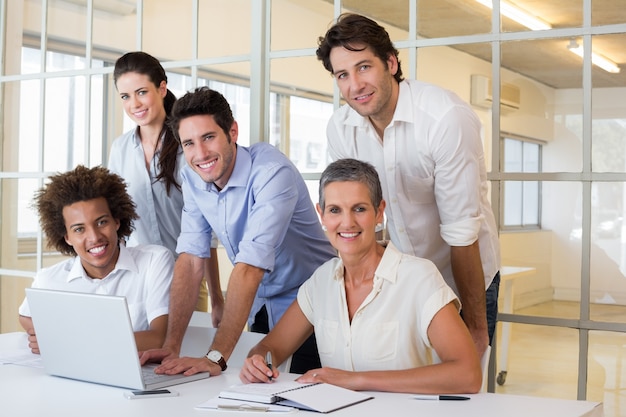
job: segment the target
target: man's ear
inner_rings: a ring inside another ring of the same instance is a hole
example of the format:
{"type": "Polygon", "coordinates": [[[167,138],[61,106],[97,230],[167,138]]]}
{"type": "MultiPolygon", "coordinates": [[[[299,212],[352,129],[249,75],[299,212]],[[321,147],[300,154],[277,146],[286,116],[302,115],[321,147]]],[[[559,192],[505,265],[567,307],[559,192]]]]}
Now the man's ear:
{"type": "Polygon", "coordinates": [[[395,76],[398,70],[398,58],[393,54],[389,54],[389,55],[386,62],[388,69],[391,74],[395,76]]]}
{"type": "Polygon", "coordinates": [[[233,123],[229,131],[229,134],[231,138],[232,142],[237,142],[238,134],[238,125],[237,121],[233,121],[233,123]]]}

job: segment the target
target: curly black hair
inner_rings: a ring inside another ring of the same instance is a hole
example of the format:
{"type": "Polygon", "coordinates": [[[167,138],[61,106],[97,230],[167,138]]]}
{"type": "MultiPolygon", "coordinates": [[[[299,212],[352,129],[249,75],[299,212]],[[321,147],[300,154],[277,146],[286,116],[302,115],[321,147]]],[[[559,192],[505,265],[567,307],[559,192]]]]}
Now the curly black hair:
{"type": "Polygon", "coordinates": [[[102,197],[106,199],[113,218],[121,222],[117,233],[120,240],[131,234],[134,229],[133,222],[138,216],[135,210],[136,206],[126,189],[126,184],[122,177],[101,166],[90,168],[80,165],[73,170],[51,176],[48,183],[35,193],[33,205],[38,212],[40,224],[48,240],[49,245],[65,255],[77,256],[75,249],[66,242],[65,237],[67,233],[63,216],[63,208],[77,202],[90,200],[102,197]]]}

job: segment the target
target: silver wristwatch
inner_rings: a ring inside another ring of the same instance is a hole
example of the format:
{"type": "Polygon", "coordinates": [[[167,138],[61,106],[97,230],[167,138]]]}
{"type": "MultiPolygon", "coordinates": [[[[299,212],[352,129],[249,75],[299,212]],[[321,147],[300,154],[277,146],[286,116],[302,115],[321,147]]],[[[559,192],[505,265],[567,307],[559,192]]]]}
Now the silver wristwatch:
{"type": "Polygon", "coordinates": [[[206,358],[212,362],[213,362],[219,365],[222,371],[224,371],[227,369],[227,365],[225,360],[223,356],[219,351],[215,350],[211,350],[206,354],[206,358]]]}

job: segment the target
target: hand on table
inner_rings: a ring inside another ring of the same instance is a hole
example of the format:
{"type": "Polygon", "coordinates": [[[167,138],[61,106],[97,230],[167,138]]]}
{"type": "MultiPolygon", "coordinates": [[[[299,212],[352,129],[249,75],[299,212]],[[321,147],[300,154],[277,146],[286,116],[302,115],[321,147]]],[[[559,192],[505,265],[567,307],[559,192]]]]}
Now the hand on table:
{"type": "Polygon", "coordinates": [[[32,328],[27,330],[28,338],[28,346],[31,350],[32,353],[36,354],[40,354],[40,352],[37,339],[34,328],[32,328]]]}
{"type": "Polygon", "coordinates": [[[209,372],[211,376],[216,376],[221,374],[221,369],[219,365],[211,361],[205,357],[200,358],[186,357],[165,359],[161,363],[161,365],[156,368],[154,373],[172,375],[182,373],[187,376],[196,374],[202,372],[209,372]]]}

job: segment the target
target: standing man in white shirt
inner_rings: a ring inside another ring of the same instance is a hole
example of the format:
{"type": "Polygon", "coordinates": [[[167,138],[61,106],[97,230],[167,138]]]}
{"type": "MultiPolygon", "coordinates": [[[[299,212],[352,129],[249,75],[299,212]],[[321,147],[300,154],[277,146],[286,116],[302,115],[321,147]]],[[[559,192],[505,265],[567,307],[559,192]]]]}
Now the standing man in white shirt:
{"type": "Polygon", "coordinates": [[[354,14],[343,14],[319,41],[317,57],[334,77],[346,104],[334,113],[327,126],[328,146],[331,159],[354,158],[372,163],[379,173],[387,206],[387,226],[391,240],[402,252],[429,259],[435,263],[448,283],[460,297],[462,304],[462,315],[480,355],[485,351],[493,336],[496,320],[500,257],[496,223],[487,195],[488,186],[481,137],[481,123],[470,107],[453,93],[431,84],[403,78],[397,51],[384,28],[369,18],[354,14]]]}

